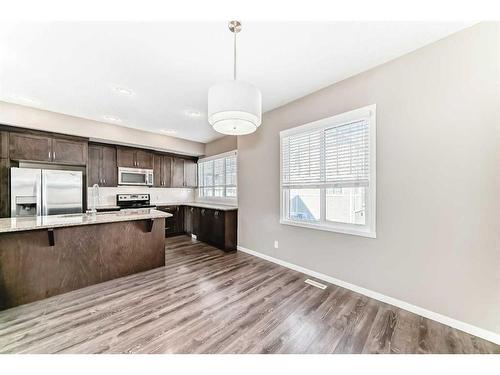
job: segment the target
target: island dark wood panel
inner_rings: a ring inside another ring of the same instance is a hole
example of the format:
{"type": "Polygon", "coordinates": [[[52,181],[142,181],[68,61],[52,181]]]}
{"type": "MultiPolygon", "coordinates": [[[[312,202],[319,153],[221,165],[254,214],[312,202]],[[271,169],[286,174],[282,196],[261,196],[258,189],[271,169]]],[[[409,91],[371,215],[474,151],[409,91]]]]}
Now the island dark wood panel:
{"type": "Polygon", "coordinates": [[[101,224],[54,228],[53,232],[54,246],[50,246],[49,230],[39,230],[5,233],[0,234],[0,308],[3,309],[31,302],[116,278],[160,267],[165,265],[164,248],[165,244],[164,229],[164,219],[155,219],[151,228],[151,220],[126,221],[101,224]]]}
{"type": "Polygon", "coordinates": [[[138,274],[132,275],[0,312],[0,352],[5,353],[388,353],[500,353],[500,346],[420,316],[331,284],[324,291],[304,283],[306,275],[241,252],[227,253],[201,242],[193,241],[187,236],[167,237],[166,266],[138,274]]]}

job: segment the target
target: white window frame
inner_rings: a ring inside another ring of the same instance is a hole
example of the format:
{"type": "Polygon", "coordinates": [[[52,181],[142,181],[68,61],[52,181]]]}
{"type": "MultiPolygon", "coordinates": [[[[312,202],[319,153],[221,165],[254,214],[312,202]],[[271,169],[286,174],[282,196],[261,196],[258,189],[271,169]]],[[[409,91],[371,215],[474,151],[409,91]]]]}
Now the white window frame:
{"type": "MultiPolygon", "coordinates": [[[[196,192],[197,201],[213,202],[224,203],[228,204],[233,205],[237,204],[238,194],[238,186],[236,181],[236,185],[233,186],[236,188],[236,197],[216,197],[214,196],[210,197],[200,196],[200,190],[205,187],[200,185],[196,192]]],[[[206,162],[211,160],[224,159],[231,156],[236,156],[236,180],[238,175],[238,155],[237,150],[230,151],[208,157],[198,159],[198,163],[206,162]]],[[[226,187],[226,177],[225,162],[224,165],[224,185],[220,185],[226,187]]],[[[211,187],[214,189],[216,187],[215,185],[211,187]]],[[[215,175],[213,177],[215,180],[215,175]]]]}
{"type": "Polygon", "coordinates": [[[280,224],[289,225],[313,229],[367,237],[372,238],[376,238],[376,103],[368,106],[323,119],[285,130],[280,132],[280,224]],[[369,185],[366,192],[366,225],[335,222],[326,220],[326,187],[320,187],[320,220],[313,222],[293,220],[287,218],[287,214],[289,210],[289,188],[283,188],[283,158],[282,139],[288,136],[305,132],[329,128],[361,119],[367,119],[369,123],[370,172],[369,185]]]}

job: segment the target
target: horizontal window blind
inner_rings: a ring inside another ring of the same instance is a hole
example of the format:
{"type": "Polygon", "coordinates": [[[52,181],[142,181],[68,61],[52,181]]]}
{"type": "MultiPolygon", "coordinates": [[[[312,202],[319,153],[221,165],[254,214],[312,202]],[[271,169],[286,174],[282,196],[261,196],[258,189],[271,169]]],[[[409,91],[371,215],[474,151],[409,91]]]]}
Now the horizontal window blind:
{"type": "Polygon", "coordinates": [[[361,120],[324,130],[325,183],[331,186],[336,187],[368,186],[369,180],[369,132],[367,120],[361,120]]]}
{"type": "Polygon", "coordinates": [[[225,159],[226,167],[226,182],[225,180],[226,186],[236,186],[237,182],[237,167],[236,156],[230,156],[232,157],[228,157],[225,159]]]}
{"type": "Polygon", "coordinates": [[[366,118],[335,126],[325,126],[324,128],[286,136],[282,138],[282,186],[299,188],[316,187],[341,187],[368,186],[370,166],[369,156],[369,122],[366,118]]]}
{"type": "Polygon", "coordinates": [[[313,131],[289,136],[282,139],[283,185],[290,186],[313,186],[321,183],[322,176],[321,169],[321,153],[322,131],[313,131]]]}
{"type": "Polygon", "coordinates": [[[198,162],[199,184],[198,192],[200,197],[207,197],[222,198],[227,197],[232,199],[236,199],[237,189],[237,156],[233,154],[229,156],[222,156],[218,158],[198,162]]]}

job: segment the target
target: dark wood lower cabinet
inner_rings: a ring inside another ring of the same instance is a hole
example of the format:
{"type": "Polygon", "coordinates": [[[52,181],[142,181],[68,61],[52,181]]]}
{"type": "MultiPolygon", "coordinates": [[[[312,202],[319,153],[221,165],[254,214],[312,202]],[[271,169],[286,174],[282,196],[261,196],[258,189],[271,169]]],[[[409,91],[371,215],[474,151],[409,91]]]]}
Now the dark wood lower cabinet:
{"type": "Polygon", "coordinates": [[[197,239],[212,245],[226,251],[236,250],[237,242],[237,210],[224,211],[208,208],[203,208],[185,205],[187,206],[158,206],[159,210],[172,214],[174,216],[165,219],[165,233],[166,237],[170,237],[185,234],[196,235],[197,239]]]}
{"type": "Polygon", "coordinates": [[[165,219],[165,236],[168,237],[177,235],[185,233],[184,226],[184,211],[183,206],[179,206],[158,206],[158,210],[172,214],[173,216],[165,219]]]}

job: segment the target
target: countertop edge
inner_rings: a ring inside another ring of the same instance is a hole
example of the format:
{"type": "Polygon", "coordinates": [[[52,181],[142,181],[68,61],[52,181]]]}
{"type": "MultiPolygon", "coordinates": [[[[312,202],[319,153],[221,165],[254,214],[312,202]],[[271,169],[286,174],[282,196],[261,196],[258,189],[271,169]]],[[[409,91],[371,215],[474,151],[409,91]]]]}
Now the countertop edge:
{"type": "MultiPolygon", "coordinates": [[[[104,220],[85,222],[67,222],[42,224],[37,226],[13,228],[4,229],[0,228],[0,235],[11,233],[31,231],[51,229],[60,228],[91,225],[108,224],[118,222],[163,219],[173,216],[174,215],[161,211],[153,210],[157,212],[149,213],[141,213],[126,215],[119,215],[111,213],[101,213],[96,215],[100,217],[110,216],[109,220],[104,219],[104,220]]],[[[83,218],[87,214],[82,214],[83,218]]]]}

